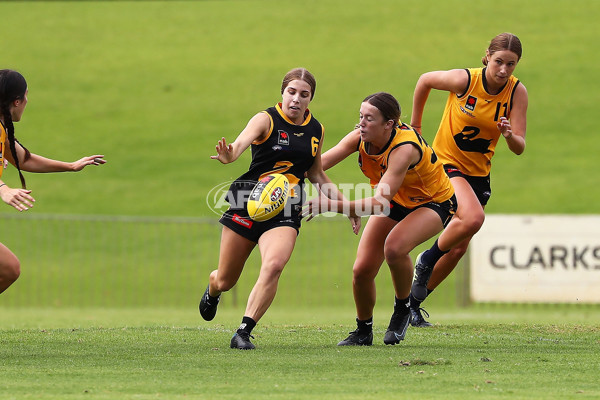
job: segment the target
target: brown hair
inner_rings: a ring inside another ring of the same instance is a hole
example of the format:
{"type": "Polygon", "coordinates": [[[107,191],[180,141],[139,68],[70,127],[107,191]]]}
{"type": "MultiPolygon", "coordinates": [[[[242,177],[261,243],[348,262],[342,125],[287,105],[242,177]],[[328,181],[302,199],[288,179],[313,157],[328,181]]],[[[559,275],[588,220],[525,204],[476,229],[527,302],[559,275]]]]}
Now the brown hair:
{"type": "Polygon", "coordinates": [[[311,102],[313,98],[316,90],[316,79],[307,69],[303,68],[296,68],[289,71],[285,76],[282,82],[281,91],[282,94],[290,82],[294,80],[301,80],[309,84],[311,88],[311,102]]]}
{"type": "Polygon", "coordinates": [[[368,96],[362,101],[368,103],[376,107],[381,113],[385,121],[393,120],[398,125],[401,113],[401,108],[398,102],[391,94],[384,92],[379,92],[368,96]]]}
{"type": "MultiPolygon", "coordinates": [[[[489,46],[487,50],[490,56],[499,51],[508,50],[516,54],[519,61],[522,55],[522,46],[520,41],[518,37],[510,33],[505,32],[498,35],[492,39],[489,46]]],[[[487,67],[487,58],[485,55],[482,59],[482,63],[487,67]]]]}

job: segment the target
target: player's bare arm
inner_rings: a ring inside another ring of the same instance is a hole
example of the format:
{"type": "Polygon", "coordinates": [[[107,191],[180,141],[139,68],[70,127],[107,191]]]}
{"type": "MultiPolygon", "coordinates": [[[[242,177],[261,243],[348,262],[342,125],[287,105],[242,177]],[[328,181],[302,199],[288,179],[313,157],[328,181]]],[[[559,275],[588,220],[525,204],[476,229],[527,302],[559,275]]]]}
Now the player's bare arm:
{"type": "Polygon", "coordinates": [[[526,145],[526,115],[528,104],[528,95],[525,86],[520,82],[515,91],[513,98],[513,104],[508,121],[506,118],[502,119],[498,122],[498,127],[507,142],[509,149],[515,154],[519,155],[524,152],[526,145]]]}
{"type": "Polygon", "coordinates": [[[455,69],[446,71],[434,71],[423,74],[419,79],[416,85],[413,98],[413,107],[411,119],[411,125],[420,132],[422,121],[422,117],[425,105],[431,89],[450,91],[454,93],[461,94],[465,91],[468,85],[468,74],[466,70],[462,69],[455,69]]]}
{"type": "Polygon", "coordinates": [[[88,165],[101,165],[106,163],[103,155],[97,155],[87,156],[73,162],[66,162],[47,158],[36,154],[30,153],[30,157],[20,162],[21,169],[28,172],[42,173],[61,172],[75,172],[80,171],[88,165]]]}
{"type": "Polygon", "coordinates": [[[355,129],[344,137],[340,142],[323,154],[321,158],[322,162],[323,170],[327,170],[342,161],[357,150],[357,148],[360,138],[360,129],[355,129]]]}
{"type": "Polygon", "coordinates": [[[246,126],[232,144],[228,144],[224,137],[219,140],[216,146],[217,155],[211,156],[211,159],[215,159],[226,165],[238,159],[241,154],[255,141],[259,141],[267,136],[270,125],[270,118],[266,113],[260,112],[251,118],[246,126]]]}

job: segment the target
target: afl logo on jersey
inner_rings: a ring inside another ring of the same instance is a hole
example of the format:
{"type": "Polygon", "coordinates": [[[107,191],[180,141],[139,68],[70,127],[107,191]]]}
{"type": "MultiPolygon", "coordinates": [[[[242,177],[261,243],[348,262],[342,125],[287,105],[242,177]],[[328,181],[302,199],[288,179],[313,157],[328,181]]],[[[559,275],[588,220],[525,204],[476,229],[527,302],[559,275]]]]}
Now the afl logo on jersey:
{"type": "Polygon", "coordinates": [[[465,104],[465,108],[471,111],[474,111],[477,101],[477,98],[473,96],[469,95],[467,99],[465,104]]]}
{"type": "Polygon", "coordinates": [[[289,134],[282,130],[278,130],[278,144],[281,145],[289,146],[289,134]]]}

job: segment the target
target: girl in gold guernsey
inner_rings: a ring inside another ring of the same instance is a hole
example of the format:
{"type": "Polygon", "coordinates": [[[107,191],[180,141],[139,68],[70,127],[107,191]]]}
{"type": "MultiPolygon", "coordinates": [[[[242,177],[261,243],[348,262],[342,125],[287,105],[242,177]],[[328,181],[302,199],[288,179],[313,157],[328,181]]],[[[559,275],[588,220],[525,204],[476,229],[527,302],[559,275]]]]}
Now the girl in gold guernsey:
{"type": "Polygon", "coordinates": [[[411,297],[411,325],[420,327],[432,325],[422,318],[420,302],[447,277],[467,250],[470,239],[482,226],[484,219],[484,208],[491,194],[490,179],[491,160],[499,139],[503,138],[511,151],[519,156],[525,149],[526,115],[528,96],[525,86],[512,75],[522,55],[521,42],[514,34],[502,33],[492,40],[482,60],[484,67],[430,72],[423,74],[418,81],[415,89],[411,125],[420,132],[423,110],[431,89],[444,90],[449,92],[447,103],[433,145],[436,153],[442,162],[454,187],[459,206],[455,217],[448,227],[462,233],[464,239],[455,247],[444,245],[438,240],[433,247],[419,256],[416,267],[416,275],[411,297]]]}
{"type": "MultiPolygon", "coordinates": [[[[26,188],[26,183],[21,171],[44,173],[50,172],[79,171],[90,165],[98,165],[106,163],[102,155],[87,156],[71,163],[46,158],[28,151],[15,137],[15,131],[13,123],[20,121],[28,102],[28,87],[25,79],[19,72],[3,68],[0,72],[0,178],[4,169],[5,160],[14,165],[18,172],[22,188],[10,188],[4,181],[0,180],[0,197],[5,203],[21,212],[30,209],[35,201],[31,194],[31,190],[26,188]]],[[[17,257],[4,245],[0,243],[0,293],[7,289],[20,276],[20,263],[17,257]]]]}
{"type": "Polygon", "coordinates": [[[395,291],[395,301],[394,310],[384,338],[384,344],[396,344],[403,340],[410,320],[408,304],[413,274],[413,265],[409,253],[417,246],[439,233],[452,217],[456,207],[456,201],[451,183],[432,149],[412,127],[400,121],[400,106],[394,97],[387,93],[376,93],[365,98],[360,107],[360,122],[356,128],[322,156],[323,168],[328,169],[355,152],[359,153],[358,162],[362,171],[375,189],[375,196],[354,201],[319,199],[311,200],[303,215],[313,216],[321,212],[332,211],[352,216],[371,215],[362,234],[353,268],[353,290],[357,313],[357,329],[337,345],[371,345],[373,340],[372,325],[376,295],[375,278],[384,259],[389,266],[395,291]]]}

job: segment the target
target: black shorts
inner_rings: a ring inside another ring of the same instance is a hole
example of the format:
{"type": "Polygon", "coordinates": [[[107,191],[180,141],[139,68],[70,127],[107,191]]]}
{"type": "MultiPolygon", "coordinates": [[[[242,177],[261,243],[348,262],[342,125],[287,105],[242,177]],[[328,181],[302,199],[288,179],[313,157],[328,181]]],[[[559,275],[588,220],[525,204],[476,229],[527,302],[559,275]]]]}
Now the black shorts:
{"type": "Polygon", "coordinates": [[[449,178],[457,177],[461,177],[465,179],[471,187],[476,195],[481,205],[484,206],[487,204],[491,196],[491,192],[490,175],[483,177],[469,176],[464,174],[457,168],[451,165],[444,165],[444,168],[449,178]]]}
{"type": "Polygon", "coordinates": [[[412,212],[419,208],[429,208],[436,212],[439,216],[444,227],[449,223],[456,211],[457,207],[457,201],[454,194],[451,198],[441,203],[431,202],[420,205],[414,208],[407,208],[393,201],[390,202],[390,210],[388,217],[399,222],[412,212]]]}
{"type": "Polygon", "coordinates": [[[221,217],[219,221],[221,224],[229,228],[241,236],[256,243],[262,234],[271,229],[284,226],[295,228],[298,235],[301,225],[301,214],[299,212],[292,216],[286,216],[282,213],[266,221],[261,222],[252,220],[249,216],[246,209],[235,209],[229,208],[221,217]]]}

